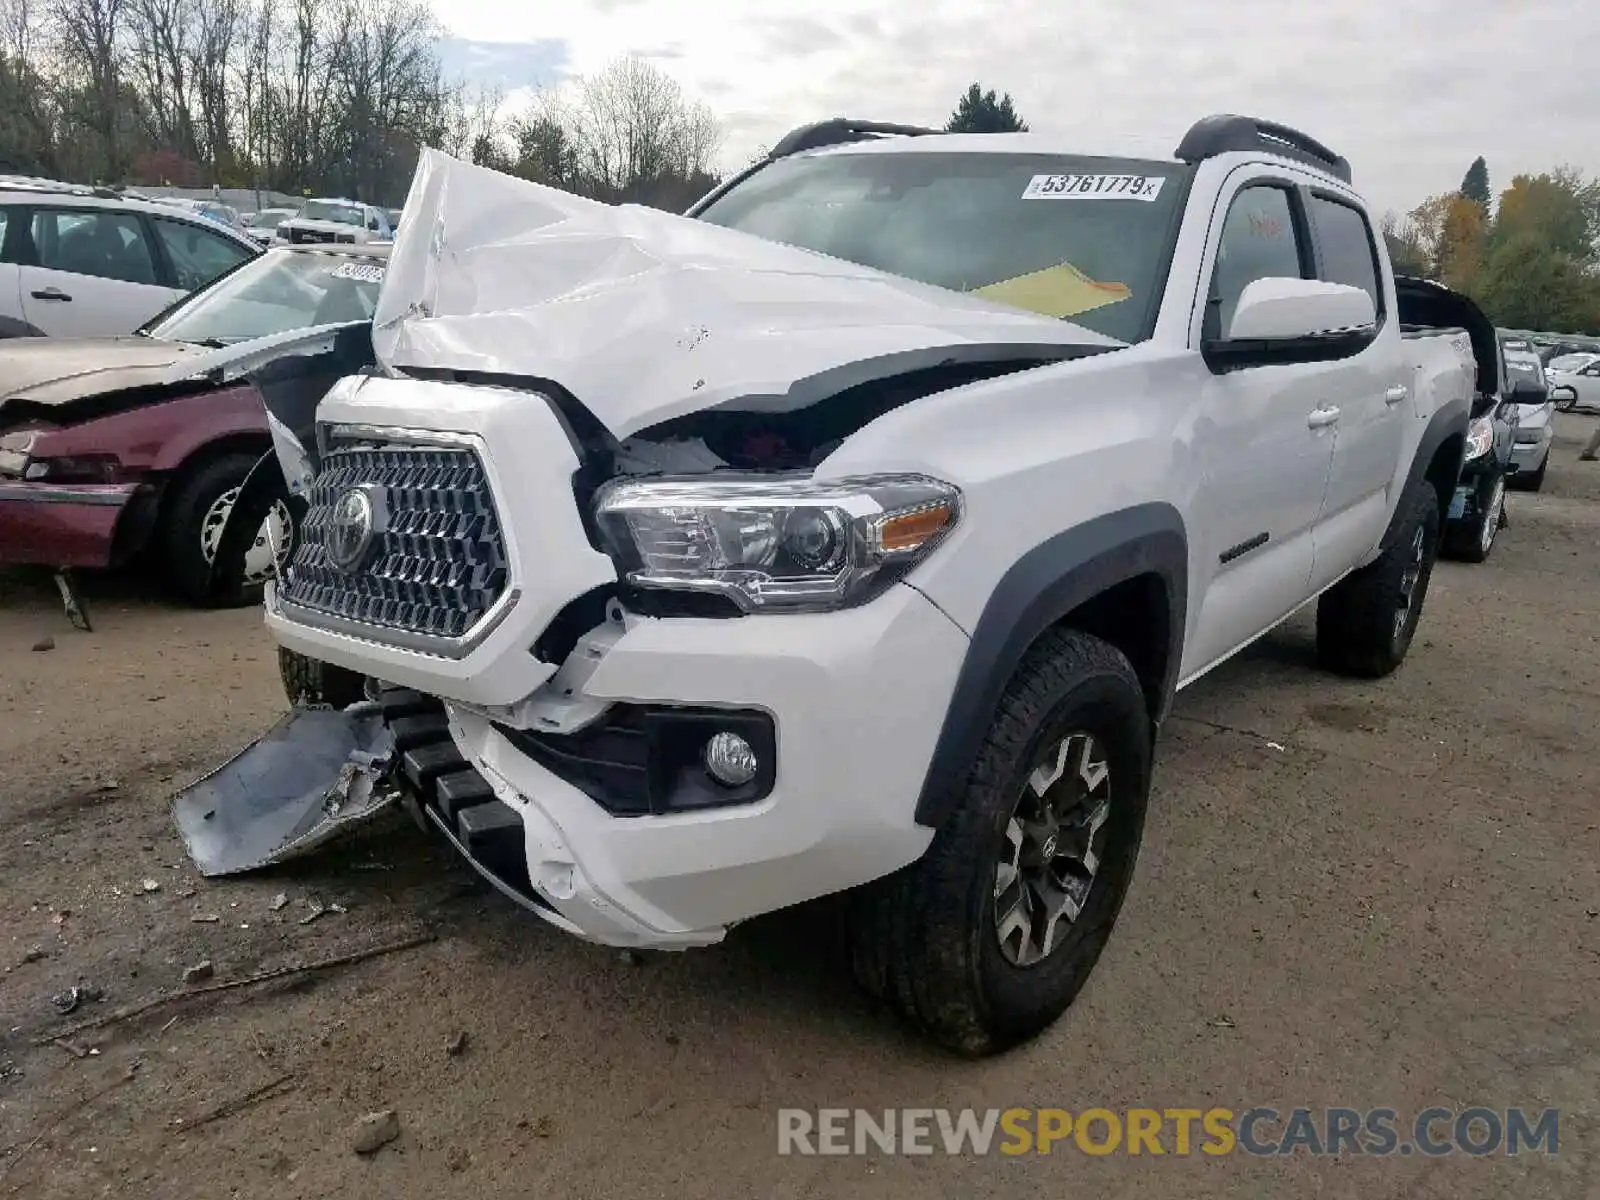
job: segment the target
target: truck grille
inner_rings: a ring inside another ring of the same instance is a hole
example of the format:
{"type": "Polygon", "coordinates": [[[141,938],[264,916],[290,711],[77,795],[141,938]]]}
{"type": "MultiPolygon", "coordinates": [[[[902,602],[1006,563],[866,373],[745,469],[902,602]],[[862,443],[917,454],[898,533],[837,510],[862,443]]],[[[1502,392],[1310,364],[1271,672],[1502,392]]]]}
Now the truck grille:
{"type": "Polygon", "coordinates": [[[332,448],[310,490],[309,507],[281,594],[283,602],[333,619],[329,624],[353,622],[433,639],[457,640],[470,633],[507,591],[508,569],[504,538],[482,464],[471,448],[420,446],[332,448]],[[375,499],[378,512],[369,545],[352,566],[335,561],[333,537],[336,502],[354,488],[375,499]]]}
{"type": "Polygon", "coordinates": [[[289,241],[293,244],[322,244],[335,242],[337,236],[332,233],[318,230],[308,230],[291,227],[289,233],[289,241]]]}

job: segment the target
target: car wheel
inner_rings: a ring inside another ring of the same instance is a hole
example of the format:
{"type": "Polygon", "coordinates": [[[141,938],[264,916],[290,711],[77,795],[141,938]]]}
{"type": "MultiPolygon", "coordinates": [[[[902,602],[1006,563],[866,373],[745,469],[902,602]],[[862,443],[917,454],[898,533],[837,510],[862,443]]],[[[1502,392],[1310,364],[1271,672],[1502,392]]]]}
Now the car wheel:
{"type": "Polygon", "coordinates": [[[1347,576],[1318,599],[1316,633],[1318,658],[1323,667],[1339,674],[1363,678],[1379,678],[1392,672],[1404,661],[1418,624],[1439,550],[1441,517],[1437,495],[1426,485],[1414,488],[1405,503],[1404,516],[1393,542],[1377,559],[1347,576]]]}
{"type": "Polygon", "coordinates": [[[1499,530],[1503,526],[1506,476],[1502,472],[1491,479],[1473,520],[1453,522],[1446,533],[1443,549],[1447,557],[1470,563],[1482,563],[1490,556],[1499,530]]]}
{"type": "Polygon", "coordinates": [[[861,891],[851,930],[853,960],[859,982],[935,1041],[964,1055],[992,1054],[1030,1038],[1052,1023],[1075,1000],[1104,948],[1131,882],[1142,835],[1150,783],[1151,725],[1138,679],[1122,652],[1097,638],[1069,629],[1047,632],[1030,650],[1000,700],[996,717],[966,779],[957,810],[936,833],[923,859],[861,891]]]}
{"type": "Polygon", "coordinates": [[[240,556],[240,563],[226,575],[226,582],[213,593],[211,582],[211,566],[225,525],[240,488],[256,461],[253,455],[227,455],[205,463],[180,484],[165,507],[160,538],[165,563],[178,590],[193,603],[204,606],[227,606],[259,602],[264,581],[273,573],[275,549],[285,548],[289,527],[287,510],[277,503],[254,540],[240,556]]]}
{"type": "Polygon", "coordinates": [[[366,678],[357,672],[305,656],[281,646],[278,651],[280,675],[287,700],[295,706],[326,706],[341,710],[366,698],[366,678]]]}

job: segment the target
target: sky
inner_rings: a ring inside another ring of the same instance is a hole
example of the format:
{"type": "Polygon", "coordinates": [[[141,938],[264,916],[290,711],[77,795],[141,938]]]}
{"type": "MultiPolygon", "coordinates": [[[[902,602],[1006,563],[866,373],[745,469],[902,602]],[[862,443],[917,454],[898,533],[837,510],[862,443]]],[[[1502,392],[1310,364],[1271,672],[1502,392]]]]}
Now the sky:
{"type": "Polygon", "coordinates": [[[1033,130],[1060,136],[1068,152],[1075,130],[1165,136],[1175,146],[1193,119],[1215,112],[1243,113],[1291,124],[1350,159],[1357,186],[1377,210],[1407,210],[1427,195],[1455,189],[1475,155],[1485,155],[1496,194],[1518,173],[1536,173],[1566,164],[1600,175],[1600,4],[1576,0],[1229,0],[1217,5],[1195,0],[748,0],[563,0],[557,5],[514,0],[434,0],[439,18],[457,39],[448,60],[479,80],[498,79],[516,104],[535,86],[558,86],[628,52],[649,58],[710,106],[725,122],[724,167],[738,166],[794,126],[835,115],[940,126],[971,81],[1009,93],[1033,130]]]}

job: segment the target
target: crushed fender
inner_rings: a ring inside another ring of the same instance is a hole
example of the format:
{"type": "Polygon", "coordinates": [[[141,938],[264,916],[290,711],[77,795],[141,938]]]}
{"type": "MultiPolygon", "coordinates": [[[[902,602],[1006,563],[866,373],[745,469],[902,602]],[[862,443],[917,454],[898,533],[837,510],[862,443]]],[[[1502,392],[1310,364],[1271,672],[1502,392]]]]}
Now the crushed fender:
{"type": "Polygon", "coordinates": [[[341,710],[297,707],[247,748],[173,798],[173,814],[191,857],[206,877],[252,871],[306,852],[382,811],[399,797],[386,780],[394,757],[394,743],[378,705],[368,702],[341,710]]]}

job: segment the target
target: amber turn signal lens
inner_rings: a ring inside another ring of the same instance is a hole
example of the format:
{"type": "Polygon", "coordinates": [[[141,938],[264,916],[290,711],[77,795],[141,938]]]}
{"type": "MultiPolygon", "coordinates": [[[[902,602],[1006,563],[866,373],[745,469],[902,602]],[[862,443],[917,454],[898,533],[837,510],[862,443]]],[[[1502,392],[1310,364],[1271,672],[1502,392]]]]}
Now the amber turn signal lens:
{"type": "Polygon", "coordinates": [[[879,525],[879,544],[882,551],[887,553],[900,552],[915,549],[950,526],[954,514],[949,504],[937,504],[925,508],[888,517],[879,525]]]}

